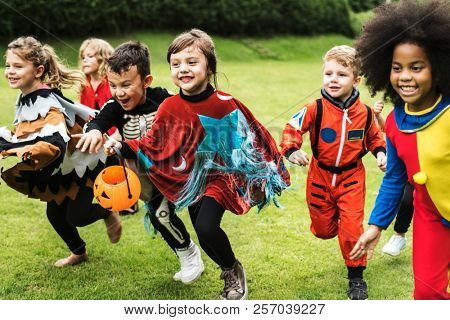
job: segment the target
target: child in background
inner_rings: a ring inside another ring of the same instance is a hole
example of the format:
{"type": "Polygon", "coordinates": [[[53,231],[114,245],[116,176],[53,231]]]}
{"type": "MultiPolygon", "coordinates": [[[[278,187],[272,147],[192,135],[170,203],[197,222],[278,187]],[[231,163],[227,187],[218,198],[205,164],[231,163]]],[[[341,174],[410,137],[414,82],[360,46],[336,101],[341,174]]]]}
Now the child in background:
{"type": "MultiPolygon", "coordinates": [[[[153,80],[150,70],[150,57],[148,49],[145,45],[137,42],[126,42],[118,47],[107,61],[107,75],[113,98],[106,103],[104,107],[96,117],[88,123],[86,131],[76,147],[83,151],[98,152],[103,143],[103,134],[113,126],[117,127],[120,134],[125,139],[138,139],[151,128],[155,114],[162,102],[171,95],[166,89],[150,86],[153,80]]],[[[201,275],[204,269],[199,248],[191,239],[182,220],[176,215],[174,205],[167,200],[149,181],[145,174],[139,173],[139,166],[132,161],[126,160],[130,167],[137,171],[142,185],[141,200],[146,202],[148,210],[146,216],[179,258],[181,269],[173,276],[174,280],[189,284],[197,280],[201,275]]]]}
{"type": "Polygon", "coordinates": [[[80,95],[80,103],[96,110],[100,110],[107,101],[111,98],[111,94],[106,74],[107,59],[112,55],[114,48],[109,43],[104,40],[95,38],[90,38],[82,42],[79,51],[79,56],[81,68],[86,77],[87,83],[83,85],[80,95]]]}
{"type": "MultiPolygon", "coordinates": [[[[382,252],[394,256],[398,256],[402,250],[406,247],[406,233],[410,226],[412,219],[414,210],[413,203],[413,195],[414,187],[410,183],[406,183],[403,193],[401,203],[396,216],[396,220],[394,226],[394,233],[386,244],[382,247],[382,252]]],[[[381,100],[375,103],[373,108],[378,125],[383,132],[385,131],[385,121],[381,114],[384,107],[384,102],[381,100]]]]}
{"type": "Polygon", "coordinates": [[[104,167],[105,157],[99,154],[87,155],[75,149],[76,140],[71,137],[72,134],[81,132],[85,122],[95,116],[94,110],[72,102],[63,96],[60,89],[67,88],[81,82],[83,78],[80,72],[66,69],[60,62],[52,48],[31,37],[21,37],[11,42],[7,47],[5,74],[10,87],[22,91],[17,101],[13,132],[0,127],[0,150],[3,157],[15,155],[23,160],[9,169],[2,172],[1,176],[10,187],[32,198],[47,202],[47,217],[55,230],[68,246],[71,252],[69,256],[55,262],[55,266],[62,267],[76,264],[87,260],[86,245],[79,235],[77,227],[85,226],[104,218],[109,238],[112,243],[118,242],[121,234],[121,225],[117,214],[110,212],[96,204],[92,204],[93,196],[92,185],[99,171],[104,167]]]}
{"type": "Polygon", "coordinates": [[[367,286],[363,278],[363,271],[366,266],[366,257],[364,256],[357,260],[351,260],[349,254],[363,230],[365,195],[365,170],[361,159],[369,149],[374,155],[381,170],[385,168],[386,158],[385,144],[381,133],[374,120],[373,110],[360,101],[357,87],[360,81],[359,70],[360,63],[355,50],[348,46],[337,46],[329,50],[324,57],[322,98],[306,105],[285,125],[281,145],[283,154],[290,162],[302,166],[310,165],[307,180],[306,197],[311,219],[311,231],[317,238],[328,239],[338,236],[341,251],[347,267],[349,280],[348,297],[353,300],[363,300],[368,298],[367,286]],[[309,131],[313,156],[310,162],[307,154],[302,149],[303,135],[309,131]]]}
{"type": "MultiPolygon", "coordinates": [[[[79,56],[81,68],[86,77],[87,83],[83,85],[80,95],[80,103],[96,110],[100,110],[108,100],[112,97],[106,73],[107,61],[111,56],[114,50],[114,49],[109,43],[102,39],[94,38],[90,38],[82,42],[79,51],[79,56]]],[[[139,209],[138,202],[130,208],[120,211],[120,215],[127,215],[136,213],[139,209]]],[[[117,140],[123,140],[119,132],[116,127],[113,127],[108,130],[107,134],[117,140]]],[[[108,165],[115,165],[119,163],[116,158],[108,158],[108,165]]]]}
{"type": "Polygon", "coordinates": [[[450,164],[450,140],[448,136],[450,124],[450,62],[448,58],[450,50],[450,7],[448,1],[431,1],[427,2],[404,1],[396,3],[385,4],[376,9],[374,17],[368,22],[356,44],[356,48],[364,59],[362,69],[367,81],[367,85],[373,94],[382,91],[396,105],[386,120],[386,136],[388,156],[387,171],[383,179],[375,205],[369,220],[369,228],[360,238],[351,253],[352,259],[358,259],[368,252],[372,254],[383,229],[387,228],[394,218],[402,197],[404,186],[408,180],[414,187],[413,246],[414,299],[449,299],[450,231],[450,202],[448,197],[450,164]]]}
{"type": "Polygon", "coordinates": [[[411,224],[413,216],[414,210],[413,202],[413,198],[414,186],[407,182],[404,189],[399,209],[398,209],[394,226],[394,233],[385,245],[383,246],[382,251],[384,253],[393,256],[398,256],[402,250],[406,247],[406,234],[411,224]]]}
{"type": "Polygon", "coordinates": [[[112,152],[111,146],[121,148],[125,157],[137,157],[148,170],[150,179],[163,194],[180,208],[187,207],[201,246],[210,258],[222,268],[221,278],[224,282],[224,288],[220,294],[221,299],[234,300],[246,299],[248,293],[246,277],[243,266],[236,258],[227,235],[220,226],[224,211],[228,210],[238,215],[247,213],[251,207],[256,205],[261,208],[270,201],[289,184],[289,175],[284,166],[275,142],[268,131],[257,121],[246,107],[231,95],[215,90],[210,81],[216,82],[216,69],[217,61],[213,42],[209,35],[197,28],[179,35],[170,45],[167,55],[173,81],[180,89],[180,93],[165,100],[159,108],[151,129],[139,140],[131,140],[121,143],[110,140],[105,143],[105,150],[108,154],[112,152]]]}

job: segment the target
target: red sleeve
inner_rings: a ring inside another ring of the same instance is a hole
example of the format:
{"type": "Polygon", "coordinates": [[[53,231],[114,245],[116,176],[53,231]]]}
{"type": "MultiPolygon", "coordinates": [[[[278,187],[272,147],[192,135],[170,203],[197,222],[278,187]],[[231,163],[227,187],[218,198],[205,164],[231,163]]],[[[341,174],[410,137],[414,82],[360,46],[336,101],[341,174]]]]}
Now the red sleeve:
{"type": "Polygon", "coordinates": [[[95,99],[93,95],[93,92],[89,85],[85,85],[82,90],[80,94],[80,103],[84,105],[94,109],[95,103],[95,99]]]}
{"type": "Polygon", "coordinates": [[[97,102],[100,109],[103,108],[104,104],[110,99],[111,99],[112,95],[110,91],[109,83],[108,82],[105,77],[105,79],[102,82],[97,90],[97,102]]]}
{"type": "MultiPolygon", "coordinates": [[[[314,102],[309,104],[304,107],[292,117],[288,123],[286,124],[282,134],[281,152],[284,155],[290,148],[301,149],[303,141],[303,135],[311,129],[314,123],[316,115],[317,109],[316,103],[314,102]]],[[[313,137],[310,138],[313,140],[313,137]]]]}
{"type": "Polygon", "coordinates": [[[153,161],[162,161],[169,158],[179,150],[183,148],[187,136],[189,135],[192,130],[192,125],[183,120],[183,115],[178,113],[176,116],[167,103],[163,102],[160,106],[156,114],[151,128],[144,136],[139,139],[125,141],[136,153],[140,149],[153,161]]]}
{"type": "MultiPolygon", "coordinates": [[[[96,100],[99,108],[102,109],[106,102],[110,100],[112,96],[110,90],[109,84],[105,77],[97,91],[97,96],[96,100]]],[[[112,127],[108,130],[107,134],[111,136],[113,134],[118,130],[117,127],[112,127]]]]}

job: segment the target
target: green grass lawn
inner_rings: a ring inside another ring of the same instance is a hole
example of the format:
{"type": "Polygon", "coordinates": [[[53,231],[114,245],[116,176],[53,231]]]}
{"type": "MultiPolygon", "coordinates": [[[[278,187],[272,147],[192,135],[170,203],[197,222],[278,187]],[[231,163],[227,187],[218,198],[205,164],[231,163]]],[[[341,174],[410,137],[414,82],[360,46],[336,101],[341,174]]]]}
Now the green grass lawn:
{"type": "MultiPolygon", "coordinates": [[[[89,263],[63,269],[53,268],[53,262],[69,253],[65,245],[52,228],[45,215],[45,204],[17,193],[2,183],[0,187],[0,230],[2,246],[0,253],[0,299],[217,299],[223,284],[219,277],[219,268],[203,253],[206,269],[204,275],[194,284],[187,286],[173,281],[172,276],[178,267],[177,258],[159,236],[153,238],[146,234],[142,223],[143,209],[136,215],[123,218],[123,237],[117,245],[110,245],[102,221],[80,229],[82,236],[88,245],[89,263]]],[[[326,241],[315,238],[309,231],[310,220],[305,200],[306,168],[290,167],[292,186],[280,199],[285,209],[277,209],[273,205],[258,215],[254,209],[245,216],[225,215],[222,226],[229,236],[236,255],[246,268],[250,299],[346,299],[346,271],[336,238],[326,241]]],[[[288,37],[269,39],[227,39],[214,37],[219,58],[220,88],[243,101],[269,130],[278,141],[285,122],[305,103],[318,97],[321,84],[321,57],[332,45],[351,44],[351,39],[332,35],[312,38],[288,37]]],[[[375,256],[369,263],[365,275],[369,288],[370,299],[410,299],[412,290],[411,245],[397,258],[382,255],[380,249],[391,234],[390,230],[383,235],[375,256]]],[[[166,50],[175,34],[136,33],[126,37],[108,39],[114,46],[128,39],[138,39],[149,45],[152,55],[152,70],[155,86],[162,86],[176,91],[169,77],[169,69],[165,60],[166,50]]],[[[376,167],[374,157],[366,156],[367,177],[366,220],[375,199],[382,175],[376,167]]],[[[0,115],[0,125],[12,126],[15,99],[19,92],[9,89],[3,77],[0,81],[2,111],[0,115]]],[[[53,43],[58,53],[76,67],[77,52],[82,38],[61,43],[53,43]]],[[[196,237],[185,211],[181,215],[195,241],[196,237]]],[[[362,97],[366,103],[374,103],[365,89],[361,87],[362,97]]],[[[68,91],[67,96],[77,100],[75,92],[68,91]]],[[[1,162],[4,167],[11,165],[12,160],[1,162]]]]}

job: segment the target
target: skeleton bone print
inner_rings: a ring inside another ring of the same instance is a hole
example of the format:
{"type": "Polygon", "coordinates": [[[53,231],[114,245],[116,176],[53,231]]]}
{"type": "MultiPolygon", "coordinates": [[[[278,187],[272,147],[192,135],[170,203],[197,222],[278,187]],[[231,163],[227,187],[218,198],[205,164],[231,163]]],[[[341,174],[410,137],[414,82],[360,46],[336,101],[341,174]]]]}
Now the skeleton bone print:
{"type": "Polygon", "coordinates": [[[139,115],[135,115],[125,114],[124,117],[125,120],[128,119],[123,127],[123,135],[126,140],[132,139],[138,139],[143,135],[150,129],[156,114],[156,111],[149,114],[139,115]]]}

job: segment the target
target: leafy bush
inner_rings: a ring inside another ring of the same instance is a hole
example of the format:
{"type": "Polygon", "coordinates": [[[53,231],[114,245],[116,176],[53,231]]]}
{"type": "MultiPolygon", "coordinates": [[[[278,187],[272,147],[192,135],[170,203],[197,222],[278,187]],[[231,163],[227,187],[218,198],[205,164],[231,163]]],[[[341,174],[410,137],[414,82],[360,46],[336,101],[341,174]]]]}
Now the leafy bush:
{"type": "Polygon", "coordinates": [[[141,29],[154,30],[183,30],[195,27],[201,28],[211,33],[223,35],[314,34],[333,32],[353,36],[350,20],[350,11],[347,0],[220,0],[213,1],[203,0],[39,0],[10,0],[0,7],[0,38],[10,38],[23,35],[47,36],[51,34],[58,36],[87,36],[99,34],[119,34],[141,29]]]}
{"type": "Polygon", "coordinates": [[[348,0],[349,4],[351,8],[354,12],[361,12],[370,10],[381,4],[385,2],[385,0],[348,0]]]}

